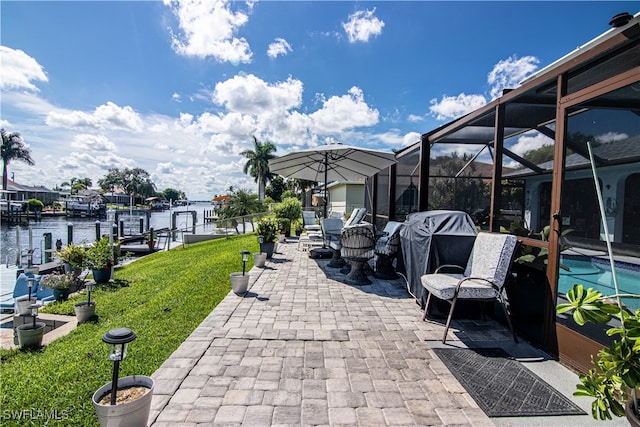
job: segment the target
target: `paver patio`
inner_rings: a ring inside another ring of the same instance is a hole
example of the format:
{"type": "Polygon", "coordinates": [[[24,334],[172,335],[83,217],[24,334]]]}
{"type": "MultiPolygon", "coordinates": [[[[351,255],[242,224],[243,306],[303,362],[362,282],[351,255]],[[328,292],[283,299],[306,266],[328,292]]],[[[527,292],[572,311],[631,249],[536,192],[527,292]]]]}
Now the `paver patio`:
{"type": "MultiPolygon", "coordinates": [[[[351,286],[342,282],[345,276],[337,270],[326,267],[328,260],[313,260],[294,243],[279,244],[278,251],[264,269],[253,268],[250,272],[252,284],[247,295],[239,296],[231,292],[162,366],[152,376],[156,383],[149,423],[155,427],[210,425],[276,426],[292,425],[362,425],[492,426],[494,420],[488,418],[430,349],[439,345],[444,325],[422,321],[419,306],[407,291],[404,280],[386,281],[370,277],[374,284],[367,286],[351,286]]],[[[465,342],[513,342],[508,330],[494,322],[454,322],[446,345],[465,347],[465,342]]]]}

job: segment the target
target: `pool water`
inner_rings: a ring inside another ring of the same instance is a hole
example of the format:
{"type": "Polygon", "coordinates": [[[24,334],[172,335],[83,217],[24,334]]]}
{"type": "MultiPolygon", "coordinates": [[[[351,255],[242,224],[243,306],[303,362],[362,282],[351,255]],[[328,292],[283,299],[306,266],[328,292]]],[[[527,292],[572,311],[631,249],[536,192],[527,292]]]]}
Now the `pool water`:
{"type": "MultiPolygon", "coordinates": [[[[609,261],[598,258],[575,258],[563,256],[560,261],[562,265],[569,267],[570,271],[560,270],[560,274],[558,284],[558,292],[564,294],[573,287],[574,284],[581,284],[586,288],[590,287],[601,292],[605,296],[615,294],[615,290],[614,283],[609,261]]],[[[616,262],[615,268],[616,272],[618,285],[621,294],[640,294],[640,266],[632,264],[620,262],[616,262]]],[[[630,310],[634,311],[640,308],[640,298],[625,298],[621,300],[630,310]]]]}

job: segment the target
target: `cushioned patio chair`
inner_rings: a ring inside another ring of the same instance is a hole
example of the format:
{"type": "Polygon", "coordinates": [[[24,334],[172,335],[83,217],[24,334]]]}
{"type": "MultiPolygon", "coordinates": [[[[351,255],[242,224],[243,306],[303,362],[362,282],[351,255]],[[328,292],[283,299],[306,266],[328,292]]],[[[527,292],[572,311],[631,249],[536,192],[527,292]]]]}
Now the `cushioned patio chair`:
{"type": "Polygon", "coordinates": [[[394,221],[389,221],[386,225],[381,235],[377,238],[374,250],[376,260],[374,277],[385,280],[391,280],[397,278],[393,265],[393,259],[397,256],[400,244],[400,233],[403,223],[394,221]]]}
{"type": "Polygon", "coordinates": [[[360,224],[344,227],[341,234],[341,256],[350,263],[350,269],[347,275],[346,282],[352,285],[368,285],[372,283],[367,277],[364,271],[364,265],[374,256],[375,236],[372,225],[367,223],[360,224]]]}
{"type": "Polygon", "coordinates": [[[318,224],[316,224],[316,217],[314,211],[303,211],[302,214],[303,224],[303,228],[308,232],[318,232],[321,230],[321,226],[318,224]]]}
{"type": "Polygon", "coordinates": [[[509,272],[518,241],[515,235],[480,232],[475,239],[470,257],[465,268],[458,266],[442,265],[432,274],[421,275],[421,283],[428,293],[427,299],[424,310],[423,320],[427,319],[430,301],[434,297],[446,301],[450,304],[449,311],[442,340],[443,344],[445,342],[457,300],[498,301],[502,305],[508,325],[517,343],[517,338],[512,326],[509,313],[505,303],[503,288],[509,272]],[[455,267],[465,271],[461,274],[440,272],[455,267]]]}
{"type": "Polygon", "coordinates": [[[35,277],[36,281],[32,282],[31,297],[36,298],[38,303],[45,304],[54,301],[53,290],[42,285],[39,283],[41,276],[37,275],[21,273],[16,280],[15,286],[12,294],[12,298],[1,302],[0,305],[0,311],[13,311],[15,308],[15,300],[19,298],[29,296],[28,278],[35,277]]]}
{"type": "Polygon", "coordinates": [[[327,267],[335,268],[339,268],[343,266],[344,262],[341,257],[341,245],[340,238],[343,226],[343,220],[338,218],[323,218],[321,222],[323,239],[326,247],[329,247],[332,251],[332,258],[327,267]]]}

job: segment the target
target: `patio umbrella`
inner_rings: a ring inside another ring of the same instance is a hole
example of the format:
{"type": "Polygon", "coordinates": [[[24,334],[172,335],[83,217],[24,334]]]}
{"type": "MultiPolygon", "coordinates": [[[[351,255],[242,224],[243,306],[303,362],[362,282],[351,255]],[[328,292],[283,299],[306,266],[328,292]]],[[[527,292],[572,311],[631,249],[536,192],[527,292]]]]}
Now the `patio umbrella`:
{"type": "Polygon", "coordinates": [[[368,149],[340,144],[330,144],[297,151],[269,160],[269,168],[272,173],[281,175],[286,178],[295,178],[318,182],[324,182],[324,216],[327,216],[327,183],[341,180],[346,181],[362,179],[371,176],[397,162],[394,153],[368,149]]]}

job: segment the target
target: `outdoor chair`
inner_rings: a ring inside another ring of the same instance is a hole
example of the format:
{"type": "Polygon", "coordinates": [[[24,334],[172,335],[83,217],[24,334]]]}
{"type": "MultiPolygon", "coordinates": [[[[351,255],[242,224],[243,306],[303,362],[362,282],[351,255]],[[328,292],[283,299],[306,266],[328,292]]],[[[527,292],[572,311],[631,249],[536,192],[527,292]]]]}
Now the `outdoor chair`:
{"type": "Polygon", "coordinates": [[[502,305],[508,325],[516,343],[517,338],[513,328],[508,310],[505,303],[503,287],[508,276],[518,241],[515,235],[480,232],[475,239],[470,257],[465,268],[459,266],[443,265],[437,268],[434,273],[421,275],[421,283],[428,293],[424,310],[423,321],[427,318],[430,303],[432,296],[448,302],[450,306],[443,336],[441,343],[445,343],[457,300],[473,300],[485,302],[497,300],[502,305]],[[443,269],[458,268],[463,274],[441,272],[443,269]]]}
{"type": "Polygon", "coordinates": [[[374,250],[376,259],[375,264],[375,277],[384,280],[394,280],[397,276],[393,266],[393,259],[397,256],[400,243],[400,233],[403,223],[394,221],[389,221],[386,225],[381,235],[377,238],[374,250]]]}
{"type": "Polygon", "coordinates": [[[344,222],[344,227],[346,227],[358,224],[362,222],[367,213],[367,209],[365,208],[356,208],[354,209],[353,209],[348,219],[344,222]]]}
{"type": "Polygon", "coordinates": [[[32,298],[36,298],[39,303],[43,304],[54,301],[53,292],[51,289],[39,284],[41,276],[34,276],[30,274],[21,273],[16,280],[11,299],[0,302],[0,311],[11,311],[15,309],[15,303],[16,299],[29,295],[28,283],[27,278],[30,277],[35,277],[36,279],[32,284],[31,294],[32,298]]]}
{"type": "Polygon", "coordinates": [[[343,220],[336,218],[325,218],[321,220],[323,238],[326,246],[332,249],[332,258],[327,267],[335,268],[339,268],[343,266],[344,262],[341,258],[341,245],[340,238],[343,226],[343,220]]]}
{"type": "Polygon", "coordinates": [[[303,228],[308,232],[317,232],[321,231],[321,226],[316,223],[316,217],[314,211],[303,211],[302,214],[303,224],[303,228]]]}
{"type": "Polygon", "coordinates": [[[349,262],[350,266],[346,280],[348,284],[361,286],[371,284],[364,271],[365,264],[374,256],[375,236],[372,225],[367,223],[360,224],[344,227],[341,234],[341,254],[343,258],[349,262]]]}

